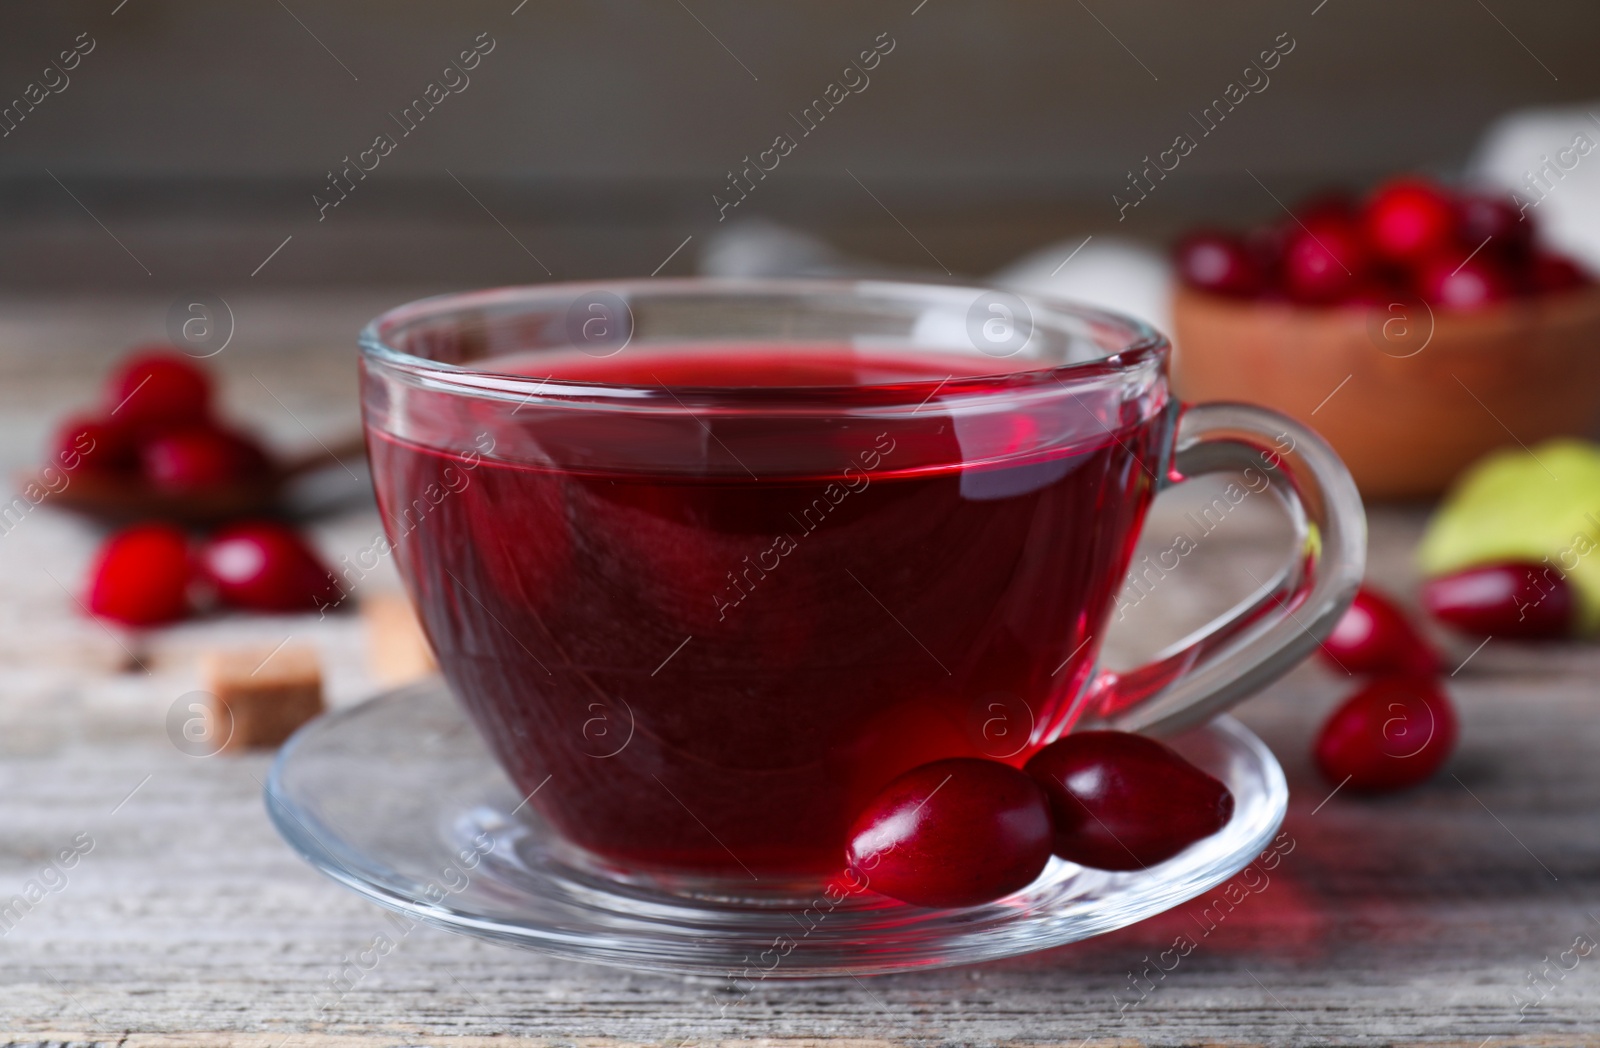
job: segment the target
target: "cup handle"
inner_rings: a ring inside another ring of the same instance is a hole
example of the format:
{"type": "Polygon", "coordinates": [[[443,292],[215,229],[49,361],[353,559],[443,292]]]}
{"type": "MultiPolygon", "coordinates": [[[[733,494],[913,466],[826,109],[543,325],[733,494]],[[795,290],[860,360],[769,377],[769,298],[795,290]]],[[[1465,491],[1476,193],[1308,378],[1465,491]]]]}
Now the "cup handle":
{"type": "Polygon", "coordinates": [[[1229,612],[1154,657],[1150,663],[1124,673],[1102,672],[1094,681],[1085,719],[1099,726],[1156,735],[1173,734],[1202,723],[1280,677],[1320,644],[1349,606],[1362,579],[1366,549],[1366,524],[1362,503],[1351,476],[1326,442],[1311,430],[1275,412],[1244,404],[1214,403],[1184,408],[1175,431],[1172,471],[1162,479],[1162,488],[1208,473],[1242,473],[1250,491],[1271,490],[1293,524],[1295,538],[1291,561],[1273,578],[1229,612]]]}

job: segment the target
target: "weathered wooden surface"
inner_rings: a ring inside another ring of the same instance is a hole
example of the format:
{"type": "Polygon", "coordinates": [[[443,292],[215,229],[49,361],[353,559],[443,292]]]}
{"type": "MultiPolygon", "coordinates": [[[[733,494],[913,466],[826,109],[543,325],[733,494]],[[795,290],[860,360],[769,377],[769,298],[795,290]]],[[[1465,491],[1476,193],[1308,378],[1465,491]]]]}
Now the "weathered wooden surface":
{"type": "MultiPolygon", "coordinates": [[[[0,904],[35,878],[55,886],[0,939],[0,1028],[18,1042],[252,1046],[555,1043],[721,1044],[766,1039],[859,1039],[854,1043],[1173,1044],[1600,1044],[1600,953],[1562,956],[1580,935],[1600,943],[1599,647],[1522,648],[1491,641],[1450,681],[1465,722],[1459,755],[1439,781],[1408,795],[1376,801],[1333,795],[1305,759],[1318,717],[1350,686],[1318,667],[1306,666],[1241,710],[1284,761],[1295,799],[1285,828],[1295,849],[1221,921],[1201,902],[1094,941],[1004,963],[880,979],[757,987],[743,998],[723,986],[555,962],[418,926],[346,993],[329,989],[343,965],[390,927],[379,909],[313,873],[271,831],[259,795],[266,757],[186,757],[164,728],[168,706],[197,685],[193,653],[222,639],[274,643],[290,633],[324,652],[335,704],[371,693],[358,618],[224,618],[182,626],[138,643],[83,620],[63,586],[76,587],[94,538],[89,528],[39,509],[0,534],[0,904]],[[1153,984],[1130,980],[1183,933],[1200,945],[1153,984]],[[93,844],[62,876],[44,872],[52,855],[93,844]]],[[[239,302],[240,338],[216,360],[233,406],[286,444],[312,443],[293,415],[325,439],[355,425],[352,332],[374,301],[239,302]]],[[[6,476],[35,455],[50,420],[84,398],[105,354],[160,330],[165,301],[85,306],[62,303],[0,305],[0,433],[6,476]]],[[[1273,561],[1272,529],[1252,510],[1222,528],[1130,614],[1117,636],[1123,650],[1148,643],[1273,561]]],[[[1373,576],[1405,591],[1420,512],[1389,510],[1373,514],[1373,576]]],[[[362,510],[323,524],[317,534],[332,557],[369,543],[376,518],[362,510]]]]}

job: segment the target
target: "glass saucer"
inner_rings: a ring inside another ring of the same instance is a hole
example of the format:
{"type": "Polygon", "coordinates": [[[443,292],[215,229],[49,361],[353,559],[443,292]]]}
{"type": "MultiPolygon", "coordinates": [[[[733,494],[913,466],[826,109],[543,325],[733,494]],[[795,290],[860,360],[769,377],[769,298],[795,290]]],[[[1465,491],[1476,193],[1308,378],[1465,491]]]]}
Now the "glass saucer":
{"type": "Polygon", "coordinates": [[[387,907],[454,931],[575,960],[646,970],[754,980],[874,974],[994,960],[1066,944],[1129,925],[1198,895],[1230,878],[1266,848],[1285,815],[1288,793],[1282,770],[1266,746],[1238,722],[1226,716],[1171,742],[1187,757],[1228,784],[1236,800],[1235,815],[1227,827],[1172,859],[1141,872],[1118,873],[1087,869],[1055,859],[1030,887],[994,903],[958,910],[924,909],[834,884],[761,885],[660,876],[613,868],[558,839],[506,779],[440,679],[435,678],[324,716],[306,726],[281,750],[265,787],[267,810],[282,836],[322,873],[387,907]]]}

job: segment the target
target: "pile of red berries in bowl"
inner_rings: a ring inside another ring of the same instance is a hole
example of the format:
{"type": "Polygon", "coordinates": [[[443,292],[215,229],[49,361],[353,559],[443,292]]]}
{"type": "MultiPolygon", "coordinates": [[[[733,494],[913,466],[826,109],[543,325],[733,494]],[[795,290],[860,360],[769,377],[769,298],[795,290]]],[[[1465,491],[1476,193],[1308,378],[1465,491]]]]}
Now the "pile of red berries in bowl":
{"type": "Polygon", "coordinates": [[[1406,177],[1383,183],[1362,202],[1344,194],[1329,194],[1305,202],[1288,217],[1242,235],[1212,230],[1196,231],[1179,242],[1174,255],[1179,276],[1188,288],[1221,296],[1319,306],[1368,307],[1415,296],[1437,308],[1472,311],[1512,299],[1570,291],[1592,283],[1592,278],[1574,261],[1538,244],[1532,214],[1508,197],[1492,193],[1458,192],[1428,178],[1406,177]]]}
{"type": "Polygon", "coordinates": [[[1363,199],[1337,193],[1308,200],[1283,217],[1245,233],[1199,230],[1176,245],[1177,286],[1172,305],[1174,390],[1187,402],[1240,401],[1274,409],[1316,430],[1334,448],[1367,500],[1435,498],[1471,463],[1505,443],[1507,430],[1524,443],[1588,434],[1600,409],[1600,287],[1580,266],[1540,241],[1532,207],[1517,207],[1509,197],[1455,190],[1428,179],[1407,176],[1382,183],[1363,199]]]}

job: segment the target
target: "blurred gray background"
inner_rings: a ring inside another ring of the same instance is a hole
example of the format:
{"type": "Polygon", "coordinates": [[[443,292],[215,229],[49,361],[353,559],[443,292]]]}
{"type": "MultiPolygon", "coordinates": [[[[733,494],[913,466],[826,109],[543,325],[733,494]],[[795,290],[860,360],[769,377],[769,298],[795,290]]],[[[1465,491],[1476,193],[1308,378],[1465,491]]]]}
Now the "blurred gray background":
{"type": "Polygon", "coordinates": [[[884,32],[896,42],[859,94],[851,94],[729,215],[786,222],[882,260],[984,273],[1053,238],[1112,230],[1160,241],[1196,218],[1250,221],[1278,210],[1250,172],[1285,201],[1319,185],[1362,182],[1397,168],[1448,171],[1462,164],[1487,122],[1514,108],[1600,97],[1600,6],[1590,2],[1315,0],[1188,3],[1166,0],[753,4],[719,0],[477,3],[103,0],[49,4],[0,3],[0,107],[17,98],[83,33],[95,47],[0,143],[0,288],[171,293],[199,281],[209,288],[399,284],[436,287],[651,272],[690,234],[697,238],[661,272],[687,272],[716,222],[728,171],[797,126],[793,118],[884,32]],[[1250,96],[1120,225],[1112,201],[1131,167],[1197,128],[1194,117],[1284,32],[1296,45],[1250,96]],[[484,32],[496,47],[411,135],[400,138],[396,115],[484,32]],[[314,199],[333,168],[387,130],[400,144],[321,222],[314,199]]]}

